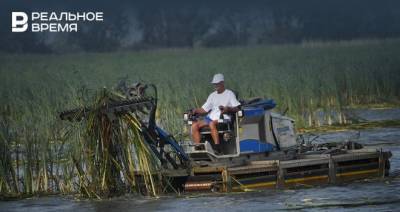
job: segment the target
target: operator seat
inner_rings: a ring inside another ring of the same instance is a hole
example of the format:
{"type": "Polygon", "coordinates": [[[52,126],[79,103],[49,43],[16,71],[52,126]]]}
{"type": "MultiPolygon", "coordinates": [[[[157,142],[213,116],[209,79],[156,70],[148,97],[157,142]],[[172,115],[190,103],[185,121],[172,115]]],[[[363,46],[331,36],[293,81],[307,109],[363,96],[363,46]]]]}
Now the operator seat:
{"type": "MultiPolygon", "coordinates": [[[[234,123],[236,116],[235,118],[236,113],[228,113],[230,114],[226,114],[230,117],[230,120],[226,121],[224,119],[224,122],[220,123],[217,124],[217,129],[219,133],[222,133],[230,131],[234,128],[234,123]]],[[[200,134],[204,135],[207,134],[211,134],[209,125],[204,127],[200,129],[200,134]]],[[[233,90],[231,90],[234,94],[236,98],[242,105],[243,103],[243,102],[239,100],[239,94],[237,91],[233,90]]]]}
{"type": "MultiPolygon", "coordinates": [[[[229,122],[218,123],[217,125],[217,129],[219,133],[225,132],[226,131],[230,131],[233,127],[233,123],[234,119],[233,116],[229,122]]],[[[203,134],[211,134],[211,131],[209,126],[205,126],[200,129],[200,133],[203,134]]]]}

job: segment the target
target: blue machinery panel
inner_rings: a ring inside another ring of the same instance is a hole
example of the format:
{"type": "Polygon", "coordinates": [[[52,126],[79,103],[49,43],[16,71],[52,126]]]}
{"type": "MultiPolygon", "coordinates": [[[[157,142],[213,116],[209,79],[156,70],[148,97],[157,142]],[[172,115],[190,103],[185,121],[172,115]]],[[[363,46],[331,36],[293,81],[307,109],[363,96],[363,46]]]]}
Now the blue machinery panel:
{"type": "Polygon", "coordinates": [[[258,153],[263,152],[269,152],[273,151],[273,145],[268,143],[262,142],[258,140],[252,139],[248,139],[240,141],[240,151],[241,153],[248,152],[258,153]]]}
{"type": "Polygon", "coordinates": [[[250,104],[247,104],[246,107],[255,108],[261,108],[265,110],[269,110],[275,108],[276,106],[276,104],[274,100],[272,99],[261,99],[258,101],[254,102],[250,104]]]}
{"type": "Polygon", "coordinates": [[[244,106],[243,113],[244,116],[260,116],[264,115],[264,111],[267,110],[273,109],[276,105],[275,101],[272,99],[269,99],[265,100],[260,100],[258,101],[244,106]]]}
{"type": "Polygon", "coordinates": [[[244,114],[242,114],[246,117],[262,116],[264,115],[264,109],[262,108],[244,108],[243,111],[244,114]]]}

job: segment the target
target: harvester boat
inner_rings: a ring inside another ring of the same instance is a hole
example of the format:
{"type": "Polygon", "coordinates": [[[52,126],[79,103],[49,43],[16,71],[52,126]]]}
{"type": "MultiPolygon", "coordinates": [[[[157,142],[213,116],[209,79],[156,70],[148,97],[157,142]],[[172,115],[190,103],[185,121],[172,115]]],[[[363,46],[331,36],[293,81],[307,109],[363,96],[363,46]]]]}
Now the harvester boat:
{"type": "MultiPolygon", "coordinates": [[[[155,113],[157,106],[157,91],[155,85],[146,85],[138,83],[133,86],[126,86],[123,92],[127,100],[120,102],[111,102],[101,111],[111,119],[123,113],[144,113],[141,127],[145,141],[163,166],[162,175],[168,179],[173,189],[183,192],[208,191],[228,192],[262,188],[280,188],[318,184],[340,183],[347,181],[374,177],[383,178],[389,174],[391,152],[378,149],[365,148],[361,144],[349,141],[338,143],[326,143],[314,144],[307,142],[300,136],[296,135],[294,120],[286,116],[272,111],[276,105],[274,101],[259,98],[248,101],[242,101],[241,110],[231,115],[230,119],[220,119],[217,126],[223,152],[217,153],[214,149],[210,129],[204,127],[201,131],[201,144],[195,144],[190,140],[182,139],[178,141],[156,124],[155,113]],[[147,96],[145,90],[149,87],[154,88],[154,96],[147,96]]],[[[80,108],[60,113],[60,118],[64,120],[77,121],[84,119],[91,108],[80,108]]],[[[185,112],[183,121],[188,133],[192,123],[201,118],[185,112]]]]}

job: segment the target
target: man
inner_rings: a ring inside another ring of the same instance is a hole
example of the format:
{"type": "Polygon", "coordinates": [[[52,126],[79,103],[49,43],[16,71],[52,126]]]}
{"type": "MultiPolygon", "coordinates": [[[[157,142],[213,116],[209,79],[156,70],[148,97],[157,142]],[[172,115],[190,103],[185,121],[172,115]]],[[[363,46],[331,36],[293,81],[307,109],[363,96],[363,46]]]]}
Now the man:
{"type": "Polygon", "coordinates": [[[235,94],[231,90],[225,89],[224,82],[224,76],[221,74],[215,74],[213,78],[211,83],[214,85],[215,91],[208,96],[207,100],[204,105],[200,108],[193,109],[191,113],[198,114],[208,114],[204,120],[193,122],[191,129],[192,131],[192,138],[195,144],[199,144],[201,139],[200,130],[202,127],[209,126],[211,131],[211,135],[216,147],[215,151],[220,152],[220,144],[217,127],[218,121],[221,114],[224,114],[224,118],[230,118],[225,113],[234,113],[238,111],[240,103],[236,98],[235,94]]]}

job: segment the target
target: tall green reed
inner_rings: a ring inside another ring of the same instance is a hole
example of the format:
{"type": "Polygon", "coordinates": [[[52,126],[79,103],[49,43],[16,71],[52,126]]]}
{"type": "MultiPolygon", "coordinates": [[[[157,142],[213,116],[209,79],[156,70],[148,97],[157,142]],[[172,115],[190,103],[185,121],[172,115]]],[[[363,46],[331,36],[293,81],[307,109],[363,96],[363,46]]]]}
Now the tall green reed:
{"type": "MultiPolygon", "coordinates": [[[[105,86],[109,89],[122,77],[154,83],[159,87],[159,105],[157,113],[157,123],[173,134],[181,133],[181,115],[184,110],[201,105],[213,89],[209,82],[214,73],[224,73],[227,87],[239,92],[241,98],[245,99],[257,96],[273,98],[279,103],[276,110],[283,111],[289,107],[288,114],[295,118],[299,127],[318,126],[318,111],[326,111],[324,119],[333,123],[335,118],[341,123],[346,123],[346,118],[343,109],[360,106],[389,104],[398,106],[400,102],[400,39],[337,42],[310,42],[298,45],[263,46],[205,49],[170,49],[136,52],[67,54],[63,55],[0,55],[0,99],[1,103],[0,132],[0,194],[23,193],[57,192],[68,193],[80,190],[90,196],[105,195],[116,186],[122,190],[138,190],[135,178],[139,164],[146,164],[137,158],[130,158],[129,154],[141,148],[140,144],[115,143],[124,147],[120,157],[115,157],[107,146],[95,145],[98,141],[88,136],[88,132],[94,133],[102,140],[114,142],[114,136],[120,136],[125,142],[137,134],[133,119],[124,117],[120,119],[121,133],[115,132],[113,124],[98,118],[96,126],[110,133],[103,135],[94,130],[90,131],[84,123],[69,124],[57,120],[57,113],[65,109],[93,103],[93,99],[88,98],[98,87],[105,86]],[[114,176],[110,168],[114,164],[114,170],[130,170],[119,175],[123,182],[121,187],[117,181],[105,181],[91,177],[87,174],[99,173],[98,177],[103,176],[114,176]],[[107,154],[112,155],[102,162],[95,158],[107,154]],[[103,191],[96,193],[96,186],[103,191]],[[85,160],[90,161],[90,166],[85,164],[85,160]]],[[[147,177],[145,185],[151,185],[152,179],[147,177]]],[[[153,168],[149,169],[144,173],[154,173],[153,168]]],[[[146,150],[138,150],[145,154],[146,150]]]]}

